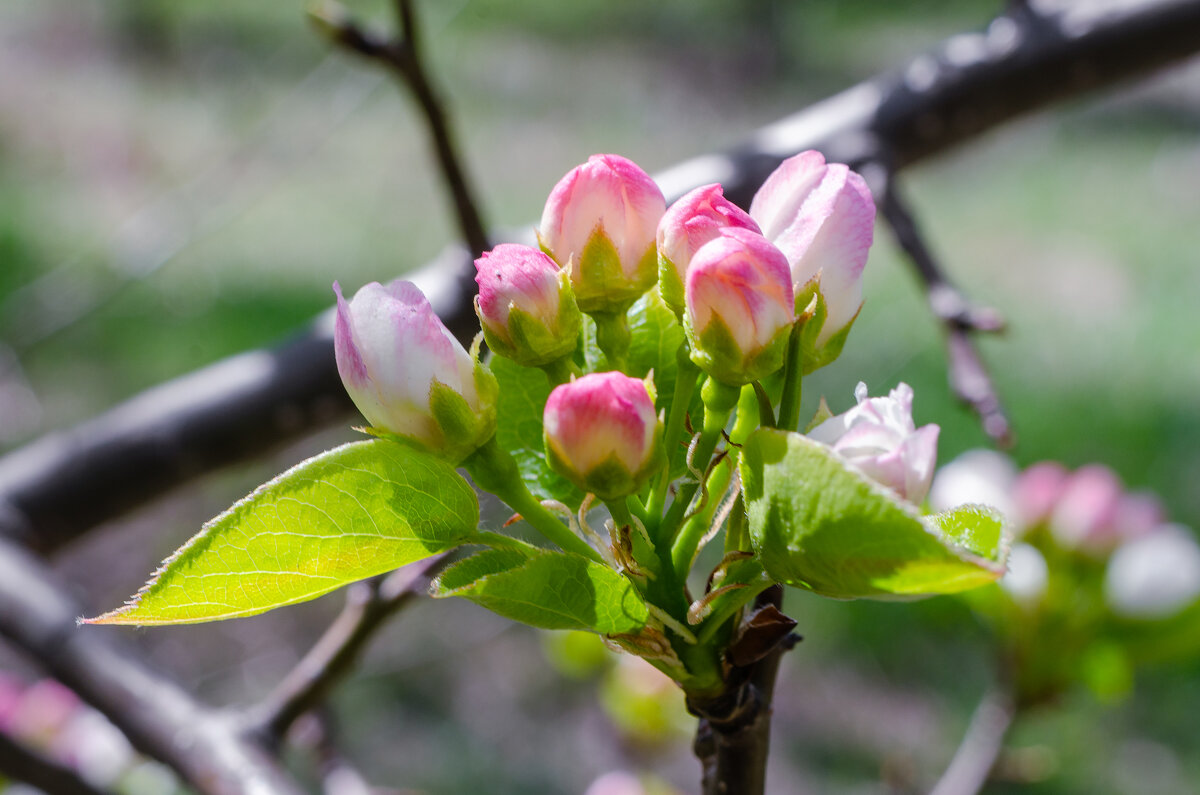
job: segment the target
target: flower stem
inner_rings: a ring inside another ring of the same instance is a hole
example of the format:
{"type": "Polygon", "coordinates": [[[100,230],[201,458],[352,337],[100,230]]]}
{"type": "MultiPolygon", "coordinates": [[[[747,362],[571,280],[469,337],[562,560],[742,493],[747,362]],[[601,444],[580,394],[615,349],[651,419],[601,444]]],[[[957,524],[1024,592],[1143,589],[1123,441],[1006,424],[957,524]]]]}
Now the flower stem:
{"type": "Polygon", "coordinates": [[[803,356],[801,336],[805,324],[797,323],[793,327],[790,337],[787,358],[785,379],[776,427],[788,431],[797,431],[799,423],[800,404],[802,396],[803,356]]]}
{"type": "Polygon", "coordinates": [[[552,389],[558,386],[569,382],[573,376],[579,375],[579,370],[569,355],[541,366],[552,389]]]}
{"type": "Polygon", "coordinates": [[[604,563],[599,553],[573,532],[531,494],[522,479],[515,461],[511,455],[501,447],[494,437],[462,463],[477,486],[499,497],[542,535],[565,551],[581,555],[596,562],[604,563]]]}
{"type": "Polygon", "coordinates": [[[605,359],[601,366],[605,369],[627,372],[627,358],[632,336],[628,321],[627,312],[596,312],[591,314],[596,326],[596,342],[605,359]]]}
{"type": "Polygon", "coordinates": [[[657,519],[662,513],[671,480],[671,473],[679,453],[678,441],[698,379],[699,369],[690,359],[690,347],[685,340],[678,349],[676,356],[677,370],[672,399],[669,410],[664,435],[664,442],[668,462],[651,494],[646,507],[647,516],[657,519]]]}

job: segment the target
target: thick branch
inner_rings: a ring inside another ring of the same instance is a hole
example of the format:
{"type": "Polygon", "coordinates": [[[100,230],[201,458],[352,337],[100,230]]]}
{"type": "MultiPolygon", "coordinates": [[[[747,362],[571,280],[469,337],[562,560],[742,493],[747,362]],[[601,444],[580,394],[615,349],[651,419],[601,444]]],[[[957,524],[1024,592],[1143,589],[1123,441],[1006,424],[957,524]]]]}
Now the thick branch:
{"type": "Polygon", "coordinates": [[[249,721],[250,731],[271,743],[280,742],[296,719],[320,704],[336,682],[349,672],[370,640],[387,619],[425,591],[430,577],[447,561],[447,555],[440,555],[396,571],[379,580],[357,584],[346,590],[346,607],[321,638],[272,693],[252,712],[249,721]]]}
{"type": "Polygon", "coordinates": [[[104,791],[97,788],[82,779],[72,770],[58,764],[0,731],[0,774],[26,783],[43,791],[57,795],[105,795],[104,791]]]}
{"type": "Polygon", "coordinates": [[[1016,707],[1010,694],[996,690],[987,694],[976,709],[966,733],[949,766],[930,795],[975,795],[982,791],[1003,748],[1005,738],[1016,717],[1016,707]]]}
{"type": "Polygon", "coordinates": [[[243,740],[239,725],[225,716],[195,702],[188,694],[150,669],[133,654],[119,646],[112,631],[75,626],[82,609],[65,595],[66,591],[35,556],[10,541],[0,540],[0,634],[111,720],[140,751],[171,766],[192,788],[204,795],[298,795],[299,789],[273,759],[259,745],[243,740]]]}
{"type": "MultiPolygon", "coordinates": [[[[744,204],[781,159],[803,149],[818,148],[834,159],[860,164],[884,158],[893,168],[903,167],[1050,102],[1150,71],[1200,50],[1200,1],[1162,0],[1103,14],[1088,4],[1061,18],[1000,18],[983,34],[954,37],[932,55],[921,56],[900,72],[874,79],[763,129],[734,151],[693,159],[657,176],[669,198],[704,183],[723,182],[727,195],[744,204]]],[[[204,472],[247,458],[311,432],[347,414],[351,408],[335,372],[328,320],[301,339],[274,350],[244,354],[156,388],[73,430],[47,436],[0,460],[0,535],[21,538],[48,552],[93,527],[204,472]]],[[[457,248],[447,255],[454,264],[422,272],[422,284],[438,312],[463,340],[474,335],[470,257],[457,248]]]]}

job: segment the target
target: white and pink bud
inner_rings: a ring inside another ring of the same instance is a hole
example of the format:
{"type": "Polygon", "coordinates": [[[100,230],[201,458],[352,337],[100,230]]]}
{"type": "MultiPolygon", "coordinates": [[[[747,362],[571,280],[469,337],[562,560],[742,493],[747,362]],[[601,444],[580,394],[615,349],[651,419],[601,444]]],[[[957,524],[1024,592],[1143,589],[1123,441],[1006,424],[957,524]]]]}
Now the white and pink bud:
{"type": "Polygon", "coordinates": [[[1200,547],[1193,532],[1182,525],[1164,525],[1147,534],[1129,541],[1118,547],[1109,559],[1104,583],[1106,599],[1111,609],[1119,615],[1137,619],[1162,619],[1171,617],[1200,599],[1200,547]]]}
{"type": "Polygon", "coordinates": [[[912,416],[913,391],[909,385],[901,382],[887,397],[869,398],[866,385],[860,382],[855,389],[857,406],[842,414],[829,418],[808,433],[809,437],[832,448],[836,453],[871,479],[891,489],[909,503],[920,504],[928,493],[936,462],[939,426],[931,424],[916,428],[912,416]]]}
{"type": "Polygon", "coordinates": [[[691,358],[701,369],[722,383],[738,387],[779,371],[785,360],[790,332],[795,319],[794,293],[786,260],[781,252],[762,236],[747,229],[728,229],[699,248],[691,259],[687,272],[684,326],[692,351],[691,358]]]}
{"type": "Polygon", "coordinates": [[[652,383],[627,376],[619,372],[589,374],[557,387],[551,393],[544,408],[544,439],[548,460],[554,469],[580,488],[603,499],[616,499],[635,493],[665,465],[661,423],[656,415],[652,383]]]}
{"type": "Polygon", "coordinates": [[[810,150],[785,160],[767,179],[752,200],[750,214],[767,238],[783,251],[789,262],[798,300],[814,285],[826,305],[826,316],[814,342],[817,348],[824,347],[836,337],[838,349],[862,304],[862,274],[873,239],[875,207],[871,193],[862,177],[842,164],[827,164],[821,152],[810,150]]]}
{"type": "Polygon", "coordinates": [[[541,247],[562,266],[567,267],[578,306],[584,312],[622,313],[655,284],[657,276],[656,231],[666,208],[665,198],[656,183],[636,164],[621,156],[597,154],[565,175],[553,189],[545,206],[538,234],[541,247]]]}
{"type": "Polygon", "coordinates": [[[478,361],[475,352],[468,353],[443,324],[419,289],[408,281],[396,281],[386,286],[374,282],[361,288],[349,303],[345,300],[336,281],[337,311],[335,326],[335,351],[339,373],[352,400],[378,433],[399,437],[453,463],[459,463],[495,434],[497,381],[478,361]]]}
{"type": "Polygon", "coordinates": [[[1100,464],[1091,464],[1078,469],[1067,478],[1049,516],[1049,526],[1056,540],[1066,548],[1078,549],[1095,554],[1105,554],[1123,542],[1144,536],[1164,521],[1165,513],[1158,498],[1148,493],[1127,492],[1118,476],[1109,468],[1100,464]]]}
{"type": "Polygon", "coordinates": [[[524,366],[540,366],[563,359],[575,350],[581,323],[581,314],[577,306],[565,271],[543,252],[525,245],[501,244],[475,261],[479,291],[475,304],[486,342],[491,350],[524,366]]]}
{"type": "Polygon", "coordinates": [[[1070,477],[1070,472],[1061,464],[1055,461],[1043,461],[1028,467],[1019,474],[1013,486],[1014,519],[1022,532],[1041,525],[1048,520],[1064,490],[1070,477]]]}
{"type": "Polygon", "coordinates": [[[662,300],[680,316],[684,310],[686,275],[690,261],[700,247],[717,237],[726,229],[739,228],[759,233],[759,227],[747,213],[724,197],[721,186],[716,183],[700,187],[686,194],[669,207],[658,225],[657,244],[659,267],[659,286],[662,300]]]}

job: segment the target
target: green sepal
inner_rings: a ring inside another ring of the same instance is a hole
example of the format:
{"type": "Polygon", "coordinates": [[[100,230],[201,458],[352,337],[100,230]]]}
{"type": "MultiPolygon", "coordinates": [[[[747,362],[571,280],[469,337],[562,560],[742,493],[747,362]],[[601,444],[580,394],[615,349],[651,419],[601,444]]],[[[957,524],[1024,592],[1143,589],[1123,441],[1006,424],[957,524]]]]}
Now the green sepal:
{"type": "Polygon", "coordinates": [[[819,274],[811,279],[795,293],[795,307],[797,318],[797,323],[801,325],[802,373],[806,375],[836,360],[840,354],[848,337],[850,330],[861,311],[861,307],[843,328],[839,329],[818,347],[818,340],[823,330],[828,314],[826,302],[819,288],[819,274]]]}
{"type": "Polygon", "coordinates": [[[614,570],[576,555],[553,551],[544,551],[530,554],[520,550],[497,549],[482,551],[460,562],[443,573],[433,584],[433,596],[440,598],[455,596],[467,599],[504,617],[544,629],[588,630],[607,635],[637,633],[643,628],[649,616],[648,608],[633,584],[614,570]]]}
{"type": "Polygon", "coordinates": [[[750,534],[756,554],[773,580],[835,598],[894,599],[963,591],[996,581],[1003,575],[1009,544],[1000,516],[984,506],[964,506],[936,516],[922,517],[918,510],[843,461],[827,447],[801,435],[773,429],[759,429],[745,442],[739,465],[748,509],[750,534]]]}
{"type": "Polygon", "coordinates": [[[497,380],[488,368],[476,361],[473,373],[474,383],[480,409],[475,411],[457,391],[434,379],[430,389],[430,412],[443,437],[443,446],[429,452],[457,465],[496,433],[497,423],[497,403],[499,388],[497,380]]]}
{"type": "Polygon", "coordinates": [[[310,600],[351,582],[374,576],[461,545],[475,532],[479,517],[476,493],[449,463],[410,446],[374,439],[347,444],[309,459],[266,483],[206,524],[201,531],[163,563],[150,581],[126,605],[87,623],[151,625],[192,623],[254,615],[278,607],[310,600]]]}
{"type": "Polygon", "coordinates": [[[781,369],[785,361],[791,327],[785,326],[779,329],[771,340],[759,350],[749,353],[741,350],[734,336],[721,317],[713,315],[705,329],[697,336],[688,316],[684,318],[685,331],[692,348],[691,360],[706,373],[725,384],[738,387],[767,377],[781,369]]]}
{"type": "Polygon", "coordinates": [[[636,265],[633,274],[627,274],[622,266],[619,255],[614,245],[601,227],[597,226],[584,248],[577,266],[578,278],[572,282],[578,307],[583,312],[624,313],[641,296],[653,286],[657,278],[657,250],[652,244],[636,265]]]}
{"type": "Polygon", "coordinates": [[[662,302],[678,317],[682,317],[685,307],[685,287],[680,279],[675,265],[666,257],[660,253],[658,257],[658,284],[662,302]]]}

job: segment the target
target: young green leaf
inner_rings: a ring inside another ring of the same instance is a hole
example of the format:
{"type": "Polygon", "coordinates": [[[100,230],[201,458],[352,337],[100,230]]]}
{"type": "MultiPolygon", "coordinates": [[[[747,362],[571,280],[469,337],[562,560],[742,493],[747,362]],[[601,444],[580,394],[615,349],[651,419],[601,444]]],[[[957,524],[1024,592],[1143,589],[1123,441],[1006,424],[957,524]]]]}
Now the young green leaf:
{"type": "Polygon", "coordinates": [[[754,546],[769,576],[778,581],[834,598],[868,598],[885,599],[958,592],[992,582],[1002,576],[1008,547],[999,515],[983,506],[965,506],[928,518],[842,461],[830,449],[799,434],[760,428],[745,444],[740,466],[749,513],[749,527],[754,546]]]}
{"type": "Polygon", "coordinates": [[[519,550],[484,550],[453,566],[439,577],[434,586],[436,597],[461,596],[505,617],[540,628],[589,630],[604,634],[637,633],[648,619],[648,609],[633,585],[616,571],[573,554],[547,551],[527,555],[519,550]]]}
{"type": "Polygon", "coordinates": [[[192,623],[245,616],[312,599],[354,581],[380,574],[460,545],[478,525],[478,504],[473,489],[449,464],[416,449],[386,439],[351,443],[309,459],[265,484],[205,525],[201,531],[162,564],[154,576],[127,604],[86,623],[147,625],[192,623]]]}

